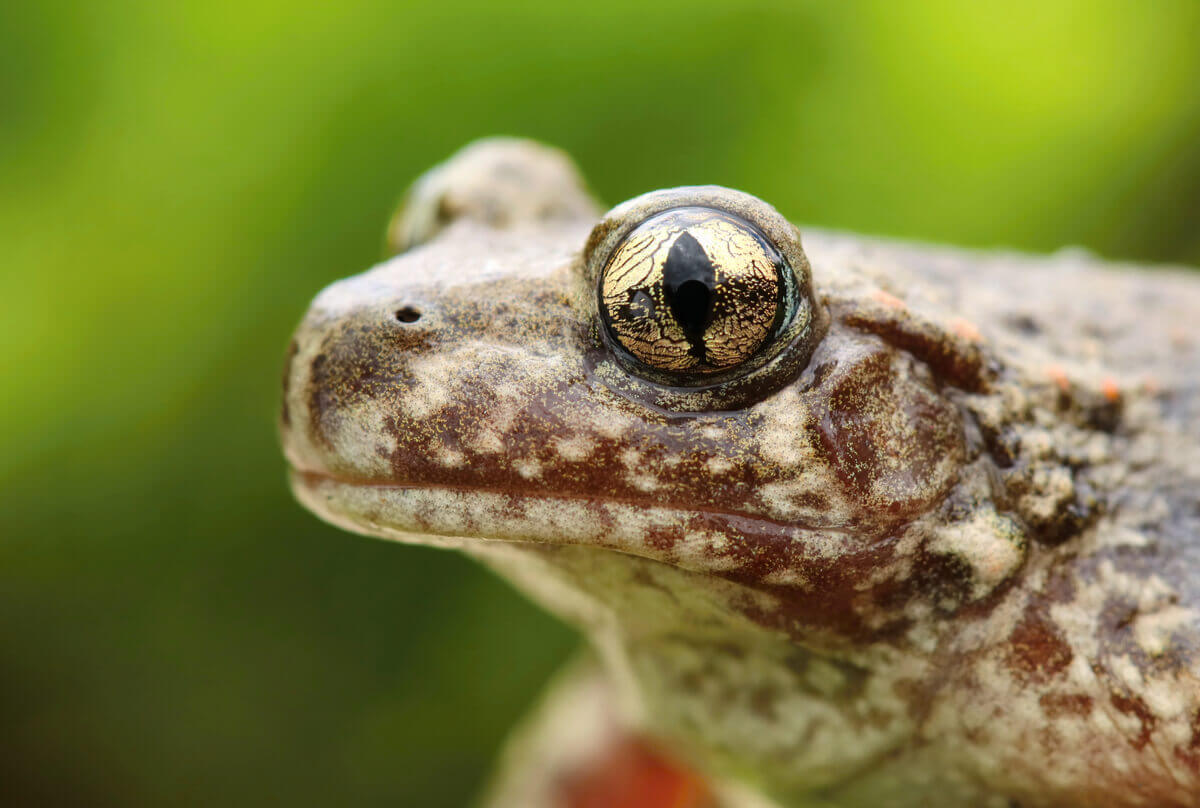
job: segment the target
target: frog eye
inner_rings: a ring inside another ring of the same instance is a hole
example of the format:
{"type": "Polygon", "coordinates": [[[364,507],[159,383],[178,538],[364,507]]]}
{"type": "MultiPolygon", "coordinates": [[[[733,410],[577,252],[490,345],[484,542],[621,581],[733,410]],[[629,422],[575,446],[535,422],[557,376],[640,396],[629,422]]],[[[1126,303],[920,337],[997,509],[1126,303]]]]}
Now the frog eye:
{"type": "Polygon", "coordinates": [[[642,365],[658,372],[707,375],[730,371],[758,355],[782,330],[796,312],[797,280],[786,259],[758,227],[729,212],[708,207],[688,206],[661,211],[637,225],[614,247],[598,278],[598,300],[601,319],[611,339],[642,365]]]}

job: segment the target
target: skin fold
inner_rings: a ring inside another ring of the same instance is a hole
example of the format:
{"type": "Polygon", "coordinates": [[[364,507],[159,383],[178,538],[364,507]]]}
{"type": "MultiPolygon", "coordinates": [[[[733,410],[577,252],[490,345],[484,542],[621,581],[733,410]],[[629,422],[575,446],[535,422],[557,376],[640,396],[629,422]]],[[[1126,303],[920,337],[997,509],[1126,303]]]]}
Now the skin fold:
{"type": "Polygon", "coordinates": [[[589,636],[594,654],[565,673],[508,748],[489,796],[490,806],[581,808],[623,788],[670,806],[1193,806],[1200,801],[1200,279],[1185,272],[1106,264],[1077,251],[1040,258],[898,243],[805,229],[803,236],[761,199],[712,185],[653,192],[602,213],[565,155],[528,141],[498,139],[476,142],[417,181],[389,229],[394,258],[320,292],[292,338],[285,371],[281,432],[296,497],[323,519],[356,533],[465,551],[589,636]]]}

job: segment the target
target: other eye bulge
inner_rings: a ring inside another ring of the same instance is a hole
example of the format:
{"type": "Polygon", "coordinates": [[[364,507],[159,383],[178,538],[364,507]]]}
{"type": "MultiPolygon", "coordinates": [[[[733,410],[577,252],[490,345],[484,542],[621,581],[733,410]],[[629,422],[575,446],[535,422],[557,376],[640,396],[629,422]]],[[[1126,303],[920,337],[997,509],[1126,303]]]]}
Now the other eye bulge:
{"type": "Polygon", "coordinates": [[[711,208],[693,207],[665,211],[642,222],[616,247],[600,278],[601,315],[612,338],[639,361],[659,371],[713,373],[731,369],[755,354],[778,329],[785,307],[784,259],[757,229],[739,218],[711,208]]]}

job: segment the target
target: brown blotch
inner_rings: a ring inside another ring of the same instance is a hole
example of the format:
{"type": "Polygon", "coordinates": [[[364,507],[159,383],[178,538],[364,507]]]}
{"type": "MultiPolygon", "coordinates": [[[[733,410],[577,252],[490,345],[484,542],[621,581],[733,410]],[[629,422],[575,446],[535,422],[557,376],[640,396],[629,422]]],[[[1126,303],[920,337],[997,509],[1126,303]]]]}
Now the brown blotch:
{"type": "Polygon", "coordinates": [[[1146,746],[1156,725],[1157,721],[1144,701],[1135,695],[1115,692],[1111,694],[1110,700],[1114,708],[1121,713],[1136,716],[1140,723],[1140,730],[1136,737],[1130,739],[1131,745],[1136,749],[1140,750],[1146,746]]]}
{"type": "Polygon", "coordinates": [[[1174,751],[1177,758],[1195,773],[1200,773],[1200,708],[1192,713],[1190,724],[1191,736],[1186,746],[1182,745],[1176,747],[1174,751]]]}
{"type": "Polygon", "coordinates": [[[807,491],[799,494],[793,497],[793,503],[796,507],[814,511],[819,511],[831,509],[831,504],[828,495],[820,491],[807,491]]]}
{"type": "Polygon", "coordinates": [[[1039,700],[1040,705],[1048,717],[1052,719],[1069,716],[1085,718],[1091,714],[1094,704],[1093,698],[1085,694],[1048,693],[1041,696],[1039,700]]]}
{"type": "Polygon", "coordinates": [[[1176,747],[1174,751],[1175,757],[1195,773],[1200,773],[1200,756],[1195,752],[1183,747],[1176,747]]]}
{"type": "Polygon", "coordinates": [[[832,561],[803,557],[781,543],[770,546],[766,552],[755,552],[744,542],[737,542],[740,552],[726,552],[736,563],[732,569],[716,572],[720,577],[749,586],[775,597],[769,605],[749,597],[736,600],[737,608],[749,619],[765,627],[788,634],[799,640],[808,636],[814,627],[833,632],[852,641],[864,643],[882,641],[901,636],[912,622],[896,604],[906,603],[914,596],[917,583],[911,579],[902,580],[890,575],[864,590],[863,583],[874,573],[893,563],[893,542],[884,542],[856,552],[846,552],[832,561]],[[795,569],[812,589],[762,583],[762,579],[781,566],[795,569]],[[882,623],[865,620],[867,613],[886,618],[882,623]]]}
{"type": "Polygon", "coordinates": [[[645,537],[645,545],[666,554],[673,552],[675,545],[681,537],[679,533],[669,528],[661,528],[656,527],[647,529],[645,537]]]}
{"type": "Polygon", "coordinates": [[[1069,645],[1040,609],[1034,609],[1029,611],[1008,637],[1007,663],[1011,670],[1027,681],[1044,682],[1063,673],[1074,657],[1069,645]]]}
{"type": "Polygon", "coordinates": [[[1052,571],[1049,575],[1043,589],[1044,596],[1050,603],[1070,603],[1076,598],[1078,587],[1074,576],[1075,572],[1070,566],[1063,564],[1052,571]]]}
{"type": "Polygon", "coordinates": [[[307,399],[310,427],[314,438],[327,448],[333,447],[323,426],[323,415],[333,409],[337,401],[337,396],[327,385],[329,378],[328,367],[329,363],[328,356],[323,352],[316,355],[310,364],[309,385],[307,391],[307,399]]]}

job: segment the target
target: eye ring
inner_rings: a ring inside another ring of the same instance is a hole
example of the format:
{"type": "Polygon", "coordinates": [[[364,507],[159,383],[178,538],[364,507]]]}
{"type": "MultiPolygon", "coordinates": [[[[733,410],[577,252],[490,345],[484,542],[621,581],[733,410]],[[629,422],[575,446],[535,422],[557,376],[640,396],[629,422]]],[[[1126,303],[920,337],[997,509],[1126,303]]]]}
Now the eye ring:
{"type": "Polygon", "coordinates": [[[750,195],[714,185],[652,192],[617,206],[594,228],[585,248],[584,276],[593,284],[599,337],[628,373],[664,387],[710,390],[744,377],[802,371],[823,330],[824,320],[813,299],[810,268],[795,228],[769,205],[750,195]]]}

